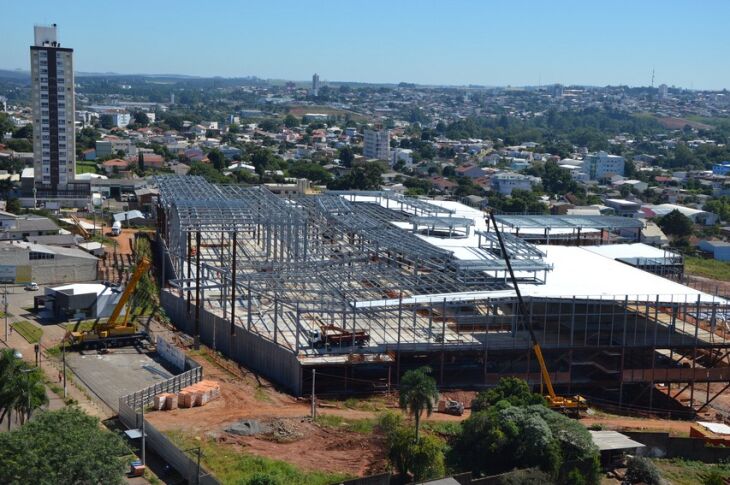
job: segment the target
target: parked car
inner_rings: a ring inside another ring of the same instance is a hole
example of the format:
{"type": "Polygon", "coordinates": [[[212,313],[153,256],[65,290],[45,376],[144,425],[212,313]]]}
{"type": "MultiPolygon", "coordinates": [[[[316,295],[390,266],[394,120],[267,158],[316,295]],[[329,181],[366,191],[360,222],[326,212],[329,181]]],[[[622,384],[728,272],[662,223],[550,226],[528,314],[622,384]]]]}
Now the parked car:
{"type": "Polygon", "coordinates": [[[38,291],[39,289],[39,285],[35,282],[31,282],[27,284],[26,283],[25,290],[28,291],[38,291]]]}

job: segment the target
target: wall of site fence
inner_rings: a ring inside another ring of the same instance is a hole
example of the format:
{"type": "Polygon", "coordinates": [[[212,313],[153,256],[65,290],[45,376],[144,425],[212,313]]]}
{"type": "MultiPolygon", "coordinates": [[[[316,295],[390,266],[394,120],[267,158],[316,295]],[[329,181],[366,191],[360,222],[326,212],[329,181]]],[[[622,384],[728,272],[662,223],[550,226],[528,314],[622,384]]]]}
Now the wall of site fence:
{"type": "Polygon", "coordinates": [[[177,393],[183,388],[199,382],[202,378],[202,367],[198,366],[164,381],[156,383],[153,385],[120,398],[120,409],[122,401],[128,406],[134,409],[139,409],[142,405],[146,406],[152,403],[155,396],[162,393],[177,393]]]}
{"type": "MultiPolygon", "coordinates": [[[[140,429],[142,425],[142,414],[136,411],[152,403],[155,395],[165,392],[178,392],[183,388],[198,382],[202,379],[202,367],[196,364],[193,368],[181,374],[123,397],[119,398],[119,419],[129,429],[140,429]]],[[[197,483],[198,467],[197,461],[180,449],[168,438],[145,419],[146,446],[162,458],[190,483],[197,483]]],[[[199,483],[205,485],[215,485],[219,483],[213,476],[201,468],[200,472],[199,483]]],[[[186,365],[193,365],[194,361],[188,361],[186,365]]]]}
{"type": "MultiPolygon", "coordinates": [[[[172,441],[145,419],[146,447],[157,454],[191,484],[198,483],[198,466],[197,461],[175,445],[172,441]]],[[[134,429],[140,429],[142,424],[142,415],[136,412],[124,402],[122,397],[120,401],[119,418],[126,427],[134,429]]],[[[201,466],[200,470],[199,483],[203,485],[216,485],[220,483],[208,472],[201,466]]]]}
{"type": "MultiPolygon", "coordinates": [[[[201,342],[238,363],[242,364],[267,378],[283,386],[294,395],[301,395],[302,391],[301,365],[293,352],[274,343],[239,326],[235,326],[235,334],[231,335],[231,322],[204,309],[200,309],[200,320],[199,325],[201,342]]],[[[190,304],[190,314],[188,314],[186,300],[170,292],[161,292],[161,303],[167,314],[178,329],[190,335],[195,335],[195,304],[190,304]]]]}
{"type": "Polygon", "coordinates": [[[679,437],[671,436],[667,433],[657,432],[637,432],[623,431],[621,432],[634,440],[643,444],[647,447],[639,450],[638,453],[645,456],[672,458],[676,457],[691,460],[695,460],[712,463],[724,462],[730,459],[730,448],[719,446],[708,446],[702,438],[688,437],[679,437]]]}

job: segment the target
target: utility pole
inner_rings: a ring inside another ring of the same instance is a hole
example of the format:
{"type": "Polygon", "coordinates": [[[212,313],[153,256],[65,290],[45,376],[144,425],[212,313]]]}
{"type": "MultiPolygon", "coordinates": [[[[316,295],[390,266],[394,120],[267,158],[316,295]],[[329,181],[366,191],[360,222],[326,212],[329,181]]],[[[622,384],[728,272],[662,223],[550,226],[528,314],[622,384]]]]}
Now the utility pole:
{"type": "Polygon", "coordinates": [[[141,428],[141,461],[143,466],[146,465],[146,440],[144,410],[144,396],[141,407],[141,415],[142,419],[141,428]]]}
{"type": "Polygon", "coordinates": [[[65,349],[66,343],[65,339],[61,342],[62,346],[62,363],[63,369],[62,373],[63,377],[63,394],[65,400],[67,397],[67,390],[66,367],[66,359],[65,354],[66,356],[65,349]]]}
{"type": "Polygon", "coordinates": [[[197,447],[196,454],[197,452],[196,467],[196,485],[200,485],[201,465],[201,459],[202,451],[201,447],[197,447]]]}
{"type": "Polygon", "coordinates": [[[4,308],[5,330],[5,343],[8,344],[8,333],[9,329],[8,322],[8,309],[7,288],[7,284],[5,284],[4,287],[4,308]]]}
{"type": "Polygon", "coordinates": [[[312,369],[312,380],[311,403],[311,411],[312,419],[316,419],[316,406],[315,389],[316,369],[312,369]]]}

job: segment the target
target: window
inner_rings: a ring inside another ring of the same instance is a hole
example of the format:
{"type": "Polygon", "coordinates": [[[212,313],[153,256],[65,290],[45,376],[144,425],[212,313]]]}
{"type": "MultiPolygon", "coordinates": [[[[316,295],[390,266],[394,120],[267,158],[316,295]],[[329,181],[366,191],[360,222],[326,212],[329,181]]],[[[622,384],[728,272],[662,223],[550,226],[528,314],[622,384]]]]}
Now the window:
{"type": "Polygon", "coordinates": [[[54,259],[54,254],[50,253],[46,253],[31,251],[29,254],[29,259],[32,260],[43,260],[54,259]]]}

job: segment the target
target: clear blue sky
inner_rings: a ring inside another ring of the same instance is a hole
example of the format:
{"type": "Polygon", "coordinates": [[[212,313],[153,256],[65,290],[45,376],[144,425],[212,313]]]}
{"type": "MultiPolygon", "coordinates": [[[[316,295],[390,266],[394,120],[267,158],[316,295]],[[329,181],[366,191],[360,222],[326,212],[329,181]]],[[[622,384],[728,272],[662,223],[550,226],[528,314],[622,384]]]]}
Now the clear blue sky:
{"type": "Polygon", "coordinates": [[[572,1],[550,0],[440,0],[378,0],[352,1],[306,0],[208,1],[136,0],[116,1],[94,0],[29,0],[4,2],[0,8],[2,40],[0,68],[28,68],[33,24],[58,23],[62,45],[74,48],[77,71],[132,73],[169,73],[227,77],[253,75],[265,78],[305,80],[317,71],[323,80],[439,84],[527,85],[555,83],[604,85],[611,84],[650,85],[652,68],[656,71],[655,85],[662,83],[697,89],[730,88],[730,0],[681,1],[677,0],[592,0],[572,1]]]}

